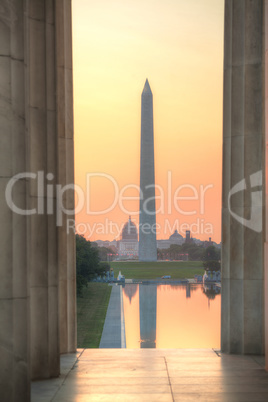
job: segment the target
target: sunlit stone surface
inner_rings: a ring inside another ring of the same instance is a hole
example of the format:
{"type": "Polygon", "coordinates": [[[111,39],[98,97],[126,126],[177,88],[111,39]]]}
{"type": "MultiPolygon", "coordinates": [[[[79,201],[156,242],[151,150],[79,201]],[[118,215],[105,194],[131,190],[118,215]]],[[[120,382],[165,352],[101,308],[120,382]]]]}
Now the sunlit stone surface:
{"type": "Polygon", "coordinates": [[[61,357],[62,369],[62,375],[56,379],[32,383],[32,402],[75,402],[99,401],[112,402],[116,401],[123,402],[136,401],[147,402],[198,401],[207,402],[268,401],[268,375],[263,368],[264,359],[258,357],[222,355],[216,353],[211,349],[143,349],[133,350],[111,349],[87,349],[79,351],[78,356],[72,354],[61,357]]]}

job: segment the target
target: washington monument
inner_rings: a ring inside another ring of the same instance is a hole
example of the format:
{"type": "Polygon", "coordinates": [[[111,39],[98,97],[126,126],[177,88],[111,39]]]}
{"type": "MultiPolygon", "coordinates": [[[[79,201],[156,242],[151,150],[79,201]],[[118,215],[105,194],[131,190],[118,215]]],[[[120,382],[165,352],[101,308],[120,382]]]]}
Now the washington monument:
{"type": "Polygon", "coordinates": [[[154,160],[154,139],[153,116],[153,95],[147,78],[146,80],[141,98],[141,138],[140,161],[140,209],[139,242],[139,261],[157,261],[156,229],[155,198],[155,183],[154,160]]]}

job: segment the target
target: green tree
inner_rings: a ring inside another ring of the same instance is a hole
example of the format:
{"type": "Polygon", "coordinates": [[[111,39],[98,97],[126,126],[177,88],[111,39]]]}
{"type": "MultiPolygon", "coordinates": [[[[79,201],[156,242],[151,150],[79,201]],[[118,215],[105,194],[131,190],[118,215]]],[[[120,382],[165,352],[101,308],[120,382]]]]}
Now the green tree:
{"type": "Polygon", "coordinates": [[[203,265],[206,270],[215,271],[219,271],[221,269],[221,265],[219,261],[211,260],[207,261],[205,261],[204,260],[203,265]]]}
{"type": "Polygon", "coordinates": [[[159,260],[163,260],[165,255],[165,254],[162,250],[162,249],[157,248],[157,259],[159,260]]]}
{"type": "Polygon", "coordinates": [[[193,248],[193,243],[183,243],[181,247],[181,251],[184,252],[188,252],[188,251],[192,246],[193,248]]]}
{"type": "Polygon", "coordinates": [[[221,252],[219,248],[218,250],[215,246],[209,246],[204,250],[203,257],[203,261],[218,261],[220,260],[220,256],[221,252]]]}
{"type": "Polygon", "coordinates": [[[177,260],[178,260],[181,252],[181,247],[180,245],[172,244],[171,243],[169,250],[170,259],[177,260]]]}
{"type": "Polygon", "coordinates": [[[188,250],[189,260],[194,261],[198,261],[202,260],[202,258],[204,250],[202,246],[192,245],[192,247],[189,247],[188,250]]]}
{"type": "Polygon", "coordinates": [[[99,256],[101,261],[111,261],[113,260],[115,255],[115,251],[110,248],[104,247],[99,247],[98,250],[99,256]]]}
{"type": "Polygon", "coordinates": [[[107,262],[100,262],[100,268],[102,271],[102,273],[104,273],[108,271],[110,271],[111,267],[109,263],[107,262]]]}
{"type": "Polygon", "coordinates": [[[76,234],[76,269],[77,277],[76,275],[77,287],[77,293],[81,294],[83,287],[87,286],[87,282],[94,278],[96,275],[100,274],[103,270],[99,263],[100,263],[99,255],[98,251],[96,247],[92,247],[91,242],[86,240],[83,236],[76,234]]]}

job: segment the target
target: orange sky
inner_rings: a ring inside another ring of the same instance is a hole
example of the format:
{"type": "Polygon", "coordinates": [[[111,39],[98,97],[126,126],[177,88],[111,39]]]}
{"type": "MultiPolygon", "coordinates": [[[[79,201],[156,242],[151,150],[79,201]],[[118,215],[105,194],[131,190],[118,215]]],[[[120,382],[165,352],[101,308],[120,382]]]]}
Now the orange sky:
{"type": "Polygon", "coordinates": [[[223,73],[223,28],[224,0],[97,0],[73,0],[73,52],[74,86],[75,150],[75,182],[86,191],[87,173],[95,173],[97,177],[91,178],[87,199],[91,203],[76,215],[77,231],[92,239],[112,240],[117,237],[130,212],[134,220],[138,225],[138,191],[133,187],[139,185],[140,123],[141,93],[147,77],[153,93],[154,110],[155,160],[155,183],[163,189],[161,208],[156,218],[159,228],[157,238],[168,238],[175,226],[183,236],[185,229],[191,229],[194,237],[207,240],[210,235],[215,241],[220,242],[221,232],[220,212],[221,202],[222,95],[223,73]],[[202,200],[200,186],[209,186],[202,200]],[[176,188],[178,197],[189,196],[190,200],[174,199],[176,188]],[[134,200],[122,200],[122,196],[134,196],[134,200]],[[117,189],[121,197],[121,205],[115,195],[117,189]],[[124,191],[125,185],[132,185],[131,189],[124,191]],[[113,205],[108,213],[103,212],[113,205]]]}

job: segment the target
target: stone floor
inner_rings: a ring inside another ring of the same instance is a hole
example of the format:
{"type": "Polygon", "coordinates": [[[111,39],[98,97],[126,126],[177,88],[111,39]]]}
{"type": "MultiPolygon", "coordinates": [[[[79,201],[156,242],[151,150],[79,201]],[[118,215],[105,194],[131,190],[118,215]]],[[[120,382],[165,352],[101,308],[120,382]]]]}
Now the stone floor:
{"type": "Polygon", "coordinates": [[[60,377],[52,380],[33,382],[32,387],[32,402],[39,402],[56,401],[54,402],[119,401],[204,401],[208,402],[224,401],[228,402],[247,401],[268,401],[268,373],[263,369],[264,358],[229,355],[222,355],[210,349],[139,349],[135,350],[127,349],[80,349],[77,354],[61,356],[62,372],[60,377]]]}

